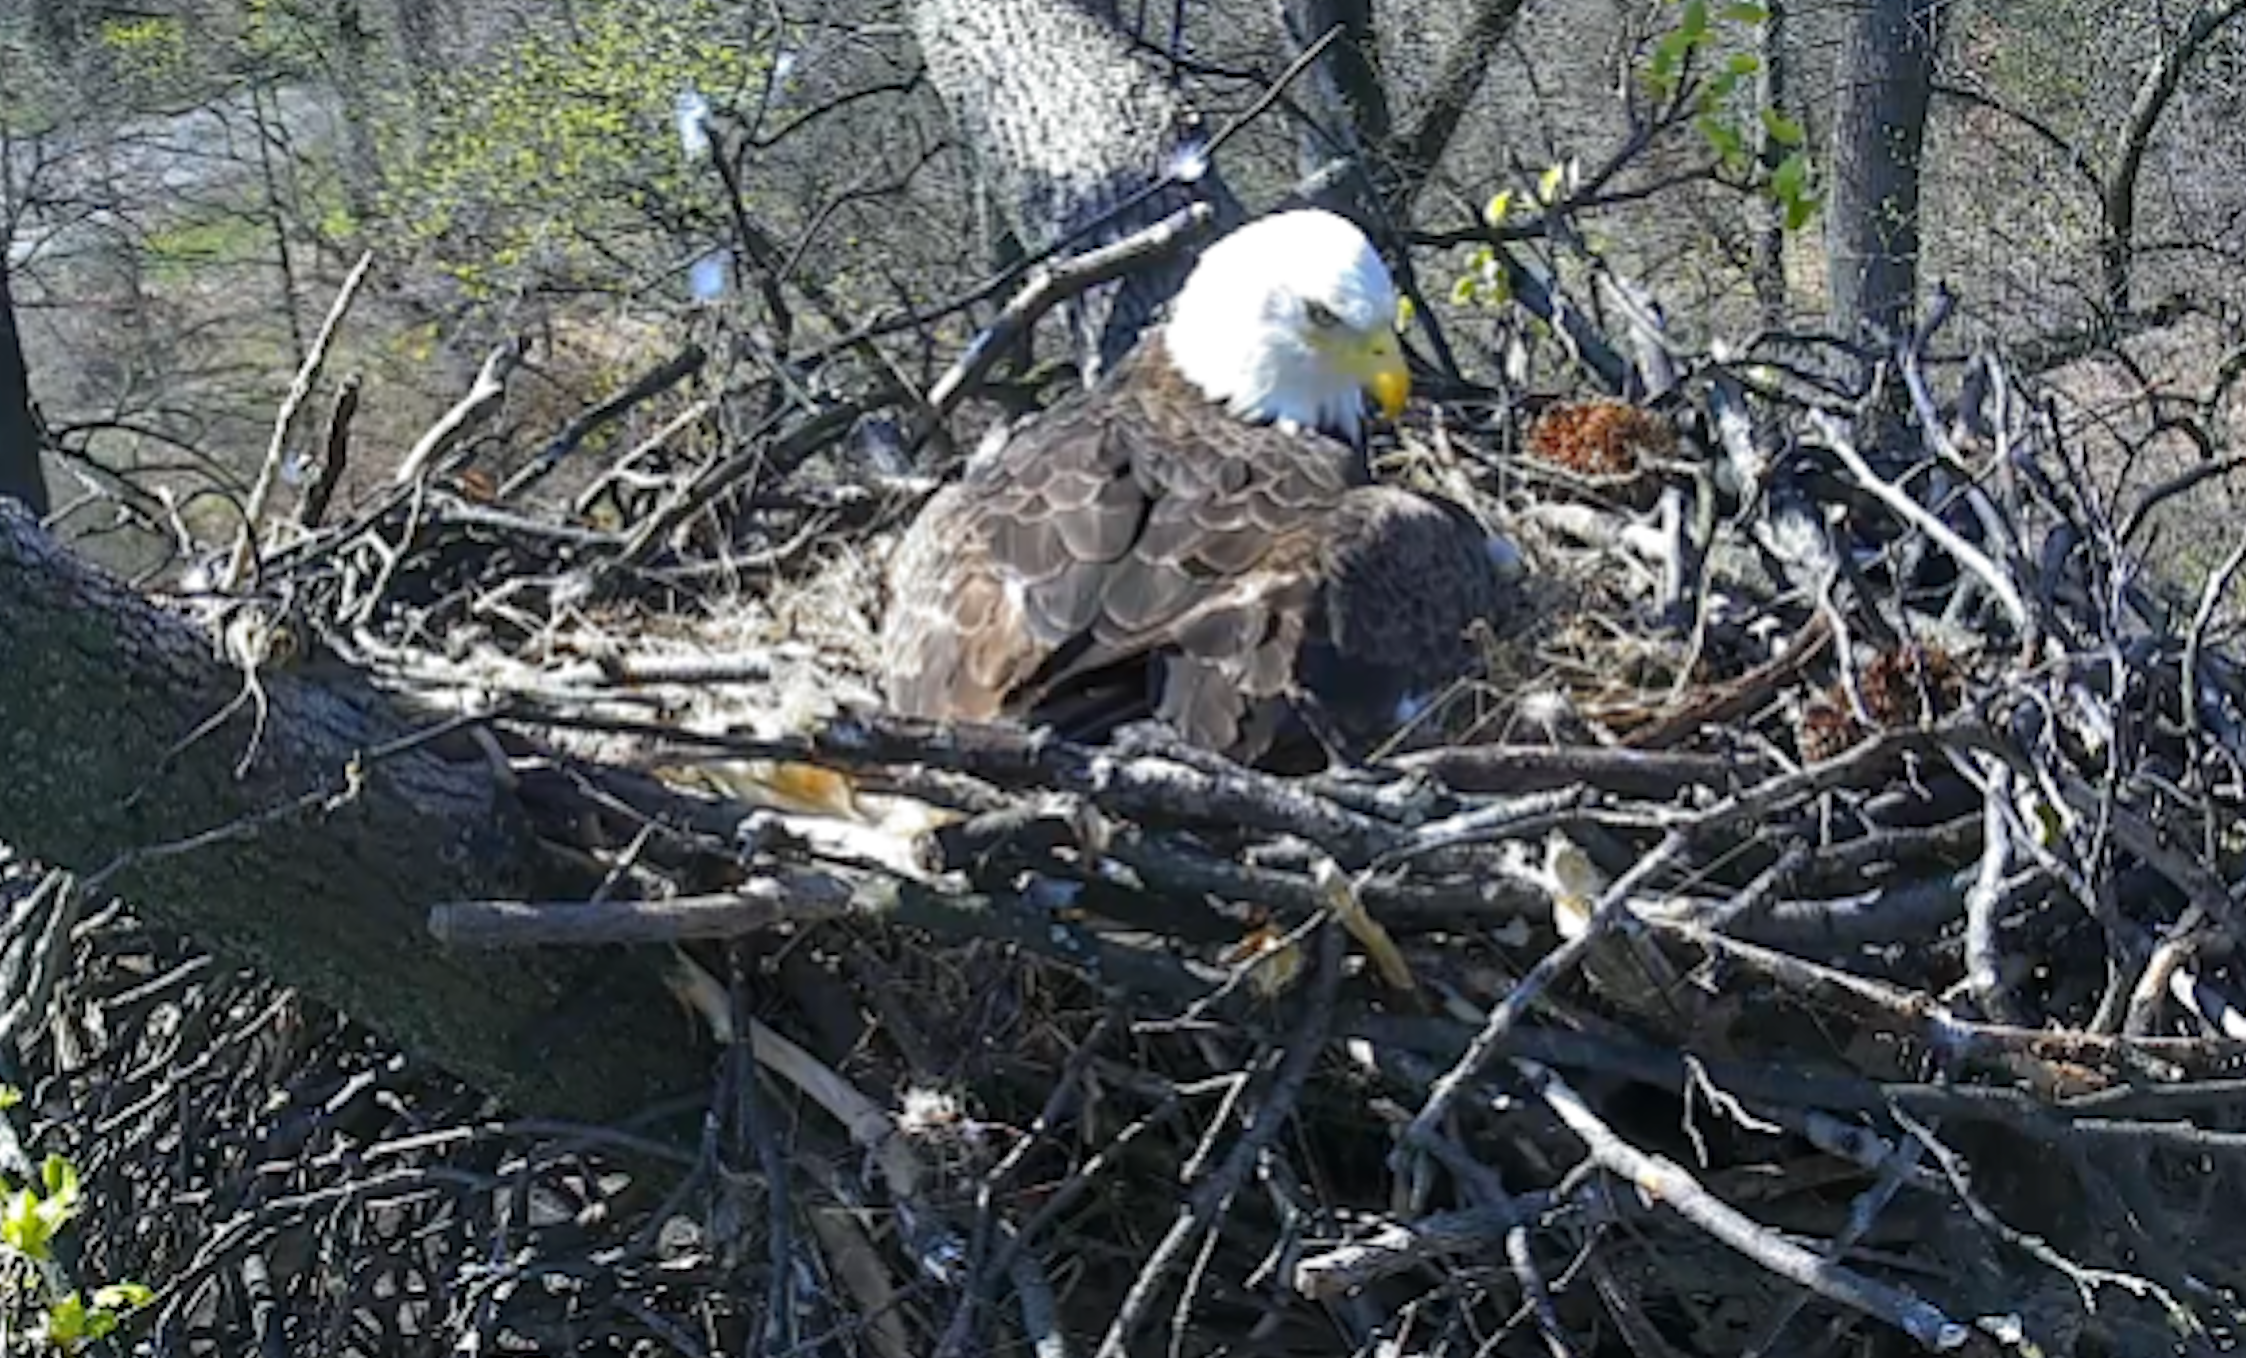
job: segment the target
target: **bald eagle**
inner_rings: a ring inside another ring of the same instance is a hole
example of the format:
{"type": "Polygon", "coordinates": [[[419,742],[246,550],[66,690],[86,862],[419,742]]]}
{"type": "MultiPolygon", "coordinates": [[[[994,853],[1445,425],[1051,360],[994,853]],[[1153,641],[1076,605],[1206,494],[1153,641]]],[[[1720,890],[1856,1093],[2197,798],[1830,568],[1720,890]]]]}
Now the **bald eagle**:
{"type": "Polygon", "coordinates": [[[889,702],[904,715],[973,720],[1023,716],[1083,737],[1150,714],[1196,745],[1255,761],[1314,737],[1328,754],[1359,755],[1408,720],[1472,664],[1469,624],[1498,614],[1505,592],[1485,534],[1459,506],[1372,483],[1359,446],[1366,391],[1393,418],[1410,390],[1395,325],[1399,299],[1388,271],[1363,233],[1336,214],[1307,209],[1263,217],[1213,244],[1186,279],[1166,324],[1138,344],[1094,390],[1070,396],[971,459],[963,477],[931,498],[892,554],[881,660],[889,702]]]}

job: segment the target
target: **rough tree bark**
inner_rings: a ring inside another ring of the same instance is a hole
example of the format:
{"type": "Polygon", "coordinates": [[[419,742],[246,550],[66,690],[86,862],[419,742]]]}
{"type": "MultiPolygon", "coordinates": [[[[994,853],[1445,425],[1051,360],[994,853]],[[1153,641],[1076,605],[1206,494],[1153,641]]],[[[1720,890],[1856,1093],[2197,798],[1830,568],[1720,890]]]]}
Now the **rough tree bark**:
{"type": "MultiPolygon", "coordinates": [[[[1220,230],[1240,219],[1238,205],[1214,167],[1118,213],[1120,205],[1193,156],[1206,133],[1197,115],[1150,61],[1095,15],[1064,0],[918,0],[912,22],[932,83],[958,122],[993,202],[1028,251],[1040,250],[1103,218],[1071,248],[1090,248],[1118,239],[1198,199],[1216,207],[1220,230]]],[[[1181,282],[1192,260],[1179,258],[1073,300],[1069,316],[1087,384],[1127,349],[1181,282]]]]}
{"type": "Polygon", "coordinates": [[[427,745],[376,756],[412,730],[365,682],[347,674],[326,683],[281,672],[262,676],[269,711],[255,736],[249,707],[174,755],[178,742],[242,693],[242,674],[217,660],[205,633],[70,556],[13,504],[0,503],[0,807],[0,840],[37,859],[88,873],[133,854],[107,886],[147,917],[349,1014],[424,1058],[526,1110],[587,1119],[619,1115],[658,1095],[698,1087],[707,1073],[690,1052],[688,1019],[657,985],[642,953],[560,953],[528,959],[448,954],[426,931],[426,910],[441,900],[535,895],[539,856],[519,815],[480,760],[452,763],[427,745]],[[254,738],[259,752],[246,778],[234,766],[254,738]]]}
{"type": "Polygon", "coordinates": [[[330,19],[334,34],[334,49],[326,66],[344,114],[341,132],[340,179],[355,231],[363,233],[376,218],[382,185],[381,162],[375,139],[376,114],[373,93],[377,58],[375,36],[366,25],[359,0],[331,0],[330,19]]]}
{"type": "MultiPolygon", "coordinates": [[[[0,250],[0,499],[14,498],[30,507],[34,514],[45,515],[49,506],[40,460],[41,442],[30,399],[28,375],[17,328],[4,250],[0,250]]],[[[0,233],[0,245],[4,245],[4,233],[0,233]]]]}
{"type": "MultiPolygon", "coordinates": [[[[1783,328],[1788,319],[1784,210],[1772,196],[1754,195],[1748,201],[1751,258],[1750,278],[1757,300],[1760,323],[1769,329],[1783,328]]],[[[1790,64],[1786,0],[1764,0],[1765,20],[1761,28],[1757,54],[1761,63],[1757,74],[1756,107],[1769,115],[1791,117],[1790,64]]],[[[1756,133],[1756,154],[1766,173],[1778,169],[1788,150],[1770,131],[1767,123],[1760,123],[1756,133]]]]}
{"type": "MultiPolygon", "coordinates": [[[[1922,153],[1938,38],[1938,0],[1863,0],[1849,20],[1837,75],[1826,242],[1831,323],[1841,335],[1861,340],[1873,329],[1898,339],[1908,331],[1915,308],[1920,247],[1920,186],[1922,153]]],[[[1883,453],[1901,453],[1890,444],[1906,423],[1891,412],[1865,433],[1883,453]]]]}
{"type": "Polygon", "coordinates": [[[1304,130],[1299,139],[1298,172],[1307,179],[1339,155],[1356,159],[1365,174],[1333,184],[1318,199],[1319,205],[1364,220],[1368,207],[1384,214],[1403,208],[1403,190],[1392,153],[1392,113],[1376,59],[1377,43],[1373,0],[1277,0],[1278,17],[1292,47],[1299,53],[1338,26],[1341,32],[1308,74],[1308,105],[1319,113],[1319,127],[1304,130]],[[1377,202],[1360,201],[1368,186],[1377,202]]]}
{"type": "Polygon", "coordinates": [[[1920,235],[1919,205],[1921,162],[1936,47],[1937,5],[1931,0],[1866,0],[1853,13],[1842,50],[1832,137],[1832,182],[1827,237],[1831,317],[1843,334],[1861,336],[1867,323],[1900,335],[1915,306],[1920,235]]]}

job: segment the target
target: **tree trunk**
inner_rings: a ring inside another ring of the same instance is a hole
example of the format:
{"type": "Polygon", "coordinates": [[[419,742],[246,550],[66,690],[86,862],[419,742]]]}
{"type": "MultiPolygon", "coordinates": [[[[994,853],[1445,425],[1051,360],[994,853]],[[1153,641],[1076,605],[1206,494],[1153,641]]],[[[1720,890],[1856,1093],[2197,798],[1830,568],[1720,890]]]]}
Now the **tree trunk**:
{"type": "Polygon", "coordinates": [[[1933,73],[1936,9],[1931,0],[1864,0],[1852,19],[1842,49],[1833,132],[1832,187],[1827,236],[1831,320],[1844,335],[1860,339],[1867,323],[1900,336],[1914,310],[1920,240],[1919,200],[1922,149],[1933,73]]]}
{"type": "Polygon", "coordinates": [[[425,112],[434,96],[434,88],[439,77],[446,71],[449,51],[444,32],[445,27],[444,0],[396,0],[397,47],[416,99],[425,112]]]}
{"type": "MultiPolygon", "coordinates": [[[[1789,320],[1785,263],[1784,208],[1773,197],[1757,194],[1748,199],[1751,260],[1750,275],[1757,302],[1760,322],[1766,329],[1782,329],[1789,320]]],[[[1790,118],[1793,112],[1787,77],[1790,73],[1785,0],[1763,0],[1766,16],[1758,38],[1757,109],[1775,117],[1790,118]]],[[[1777,169],[1790,151],[1763,124],[1757,131],[1757,154],[1766,174],[1777,169]]]]}
{"type": "MultiPolygon", "coordinates": [[[[1239,208],[1213,166],[1123,211],[1120,206],[1194,154],[1204,129],[1173,87],[1113,29],[1067,0],[921,0],[912,7],[914,28],[933,84],[959,125],[998,208],[1028,250],[1041,250],[1082,230],[1070,249],[1089,249],[1129,234],[1198,199],[1216,205],[1221,227],[1239,220],[1239,208]]],[[[1068,311],[1087,384],[1131,347],[1141,331],[1182,282],[1191,259],[1176,259],[1075,299],[1068,311]]]]}
{"type": "Polygon", "coordinates": [[[1392,154],[1393,118],[1376,60],[1377,44],[1372,0],[1277,0],[1278,16],[1295,53],[1301,53],[1338,26],[1340,32],[1306,76],[1310,106],[1317,111],[1319,127],[1303,129],[1298,141],[1298,174],[1307,180],[1338,156],[1354,159],[1362,173],[1332,184],[1316,201],[1323,206],[1366,223],[1405,210],[1404,192],[1392,154]]]}
{"type": "Polygon", "coordinates": [[[2104,229],[2100,247],[2101,273],[2108,323],[2117,323],[2136,310],[2132,274],[2135,262],[2136,199],[2139,177],[2157,126],[2180,87],[2185,71],[2209,42],[2225,28],[2246,15],[2246,0],[2224,0],[2197,5],[2173,42],[2162,51],[2143,76],[2124,125],[2111,169],[2100,187],[2104,229]]]}
{"type": "Polygon", "coordinates": [[[371,87],[378,74],[375,64],[380,58],[374,38],[364,21],[360,0],[333,0],[331,11],[335,45],[329,74],[344,116],[341,132],[340,178],[352,221],[354,238],[362,239],[371,231],[379,205],[382,182],[381,164],[375,133],[377,114],[371,87]]]}
{"type": "MultiPolygon", "coordinates": [[[[28,506],[35,515],[44,515],[50,508],[41,466],[41,441],[37,421],[32,411],[27,370],[16,323],[4,248],[0,248],[0,500],[12,498],[28,506]]],[[[0,232],[0,247],[5,246],[5,234],[0,232]]]]}
{"type": "MultiPolygon", "coordinates": [[[[1850,22],[1841,53],[1833,133],[1831,198],[1828,210],[1827,245],[1831,320],[1838,333],[1855,341],[1881,331],[1894,341],[1908,335],[1915,306],[1920,238],[1920,183],[1922,154],[1938,34],[1936,0],[1862,0],[1850,22]]],[[[1895,456],[1903,451],[1889,445],[1899,430],[1893,421],[1881,419],[1877,447],[1895,456]]]]}
{"type": "Polygon", "coordinates": [[[705,1072],[690,1052],[688,1020],[655,983],[643,955],[612,951],[500,957],[446,952],[426,929],[427,908],[441,900],[532,897],[540,858],[521,816],[478,759],[452,763],[428,745],[377,754],[412,730],[364,680],[350,674],[322,681],[278,671],[260,676],[269,709],[258,723],[248,706],[175,753],[180,741],[242,694],[242,675],[216,658],[206,634],[69,555],[14,506],[0,503],[0,769],[0,840],[34,858],[92,874],[128,854],[128,864],[105,885],[143,914],[348,1014],[423,1058],[525,1110],[586,1119],[611,1117],[700,1083],[705,1072]],[[245,778],[234,767],[253,744],[257,757],[245,778]]]}

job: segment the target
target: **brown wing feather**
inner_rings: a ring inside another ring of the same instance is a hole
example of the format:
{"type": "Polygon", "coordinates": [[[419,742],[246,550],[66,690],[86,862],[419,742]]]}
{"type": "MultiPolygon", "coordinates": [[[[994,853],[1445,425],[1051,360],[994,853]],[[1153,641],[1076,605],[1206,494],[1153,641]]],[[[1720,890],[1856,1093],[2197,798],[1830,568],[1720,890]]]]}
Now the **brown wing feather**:
{"type": "Polygon", "coordinates": [[[1316,700],[1348,747],[1362,751],[1382,742],[1476,663],[1470,631],[1476,621],[1497,622],[1509,604],[1508,592],[1490,560],[1485,533],[1458,507],[1390,487],[1367,486],[1349,493],[1321,545],[1318,598],[1306,625],[1306,644],[1297,658],[1297,680],[1316,700]]]}
{"type": "Polygon", "coordinates": [[[882,638],[882,662],[889,701],[906,714],[988,720],[999,716],[1005,697],[1034,664],[1027,649],[1027,627],[1018,598],[1008,591],[987,539],[989,505],[955,484],[936,493],[904,536],[890,562],[890,601],[882,638]]]}
{"type": "Polygon", "coordinates": [[[1487,604],[1479,538],[1412,495],[1360,486],[1351,450],[1335,441],[1242,423],[1201,398],[1170,367],[1158,344],[1143,345],[1100,390],[1065,402],[1020,431],[924,508],[893,556],[883,659],[890,702],[905,714],[980,720],[1029,711],[1071,682],[1146,659],[1147,702],[1189,740],[1247,758],[1262,753],[1305,683],[1304,663],[1320,665],[1322,678],[1364,693],[1312,693],[1354,732],[1432,672],[1454,675],[1464,661],[1461,614],[1487,604]],[[1449,579],[1436,602],[1423,597],[1427,583],[1449,579]]]}

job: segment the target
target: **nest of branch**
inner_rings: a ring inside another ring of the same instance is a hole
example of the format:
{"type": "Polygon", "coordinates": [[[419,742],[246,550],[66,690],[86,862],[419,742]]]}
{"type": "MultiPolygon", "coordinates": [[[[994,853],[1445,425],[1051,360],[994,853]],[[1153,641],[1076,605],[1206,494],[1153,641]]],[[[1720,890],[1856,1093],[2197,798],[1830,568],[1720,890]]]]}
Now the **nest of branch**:
{"type": "Polygon", "coordinates": [[[706,1042],[716,1081],[624,1129],[510,1122],[346,1026],[111,916],[77,931],[35,1105],[90,1167],[89,1255],[108,1273],[162,1278],[161,1333],[222,1341],[259,1316],[332,1352],[555,1351],[1146,1352],[1741,1353],[1959,1351],[2094,1355],[2219,1350],[2241,1277],[2238,969],[2246,696],[2213,581],[2199,609],[2174,609],[2135,586],[2126,526],[2029,390],[2012,392],[2003,476],[1878,472],[1817,389],[1755,395],[1710,357],[1677,395],[1685,421],[1602,398],[1556,402],[1533,425],[1404,442],[1391,459],[1511,533],[1531,571],[1519,617],[1483,638],[1488,670],[1366,766],[1280,779],[1141,732],[1102,750],[1007,726],[942,730],[885,717],[868,676],[886,544],[931,483],[900,474],[867,395],[731,372],[727,399],[765,402],[756,447],[728,445],[711,401],[650,383],[606,462],[547,496],[537,464],[470,483],[440,455],[419,480],[281,542],[238,604],[304,656],[338,655],[437,716],[480,713],[557,858],[581,873],[585,898],[527,912],[440,905],[431,925],[461,948],[639,944],[670,960],[685,1040],[706,1042]],[[1652,495],[1545,497],[1505,447],[1587,478],[1643,480],[1652,495]]]}

